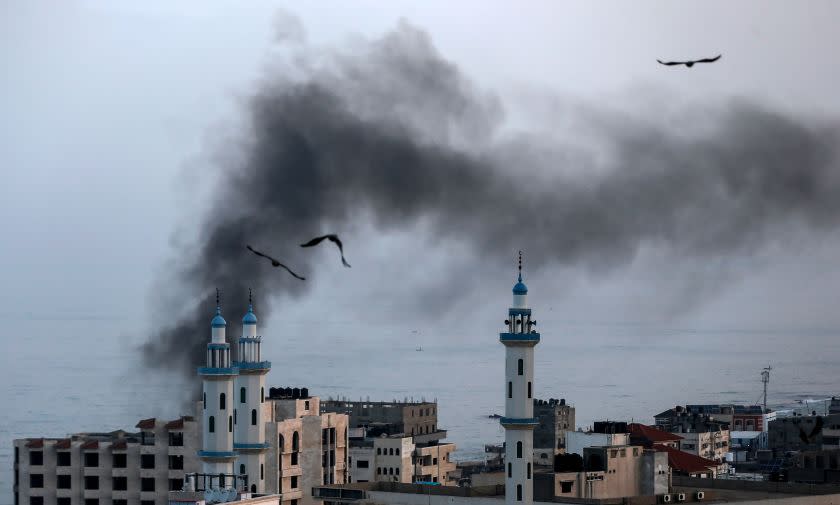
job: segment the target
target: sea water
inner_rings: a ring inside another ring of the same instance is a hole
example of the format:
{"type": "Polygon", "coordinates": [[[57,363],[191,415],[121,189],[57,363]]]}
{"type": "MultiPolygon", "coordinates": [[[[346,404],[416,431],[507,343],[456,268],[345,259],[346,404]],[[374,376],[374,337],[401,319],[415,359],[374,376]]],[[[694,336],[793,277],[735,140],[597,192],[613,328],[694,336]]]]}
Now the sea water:
{"type": "MultiPolygon", "coordinates": [[[[577,427],[587,427],[597,420],[619,420],[652,423],[654,415],[679,403],[757,403],[762,400],[761,368],[773,363],[767,401],[772,406],[790,406],[805,398],[820,398],[840,393],[840,375],[837,371],[840,341],[838,332],[703,330],[645,325],[591,325],[549,322],[535,353],[535,398],[563,398],[576,408],[577,427]]],[[[289,323],[263,331],[265,358],[273,361],[268,380],[270,386],[307,387],[312,395],[355,400],[437,400],[440,428],[448,431],[447,440],[458,445],[457,459],[482,459],[484,444],[502,442],[504,432],[490,415],[504,413],[504,348],[498,341],[498,334],[432,333],[414,334],[404,327],[348,324],[312,330],[310,325],[289,323]]],[[[138,420],[149,417],[172,419],[191,413],[183,400],[195,387],[162,370],[142,366],[138,346],[143,338],[126,331],[129,321],[101,319],[73,320],[30,320],[7,323],[0,363],[3,369],[0,410],[0,504],[12,503],[13,439],[28,437],[62,437],[75,432],[133,429],[138,420]]]]}

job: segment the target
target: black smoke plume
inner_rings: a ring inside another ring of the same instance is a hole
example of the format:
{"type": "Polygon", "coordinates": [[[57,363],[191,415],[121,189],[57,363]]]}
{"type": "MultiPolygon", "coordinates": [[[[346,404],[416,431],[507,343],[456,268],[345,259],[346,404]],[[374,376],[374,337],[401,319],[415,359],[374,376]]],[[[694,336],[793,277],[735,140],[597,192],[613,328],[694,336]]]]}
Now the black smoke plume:
{"type": "MultiPolygon", "coordinates": [[[[222,147],[226,162],[212,208],[204,219],[198,246],[178,251],[179,257],[192,258],[175,272],[175,279],[186,292],[205,294],[180,321],[160,331],[144,348],[148,365],[181,369],[190,379],[203,360],[216,285],[223,290],[227,315],[236,322],[228,332],[238,331],[250,287],[260,294],[260,317],[268,316],[269,300],[304,294],[308,285],[279,273],[244,250],[247,243],[275,254],[308,278],[315,276],[313,255],[296,245],[316,234],[350,229],[355,219],[366,219],[381,233],[415,227],[420,221],[440,239],[463,243],[483,262],[509,262],[517,249],[527,249],[529,265],[577,265],[594,271],[631,260],[641,245],[663,246],[675,254],[713,257],[756,249],[798,230],[824,231],[840,225],[840,179],[837,130],[830,125],[788,117],[748,101],[732,100],[673,112],[682,126],[640,115],[614,113],[606,106],[570,106],[563,110],[569,127],[559,148],[550,137],[515,135],[505,130],[504,112],[498,100],[476,88],[453,64],[440,57],[424,33],[404,24],[380,39],[332,51],[296,48],[290,66],[268,71],[245,107],[246,126],[238,140],[222,147]]],[[[349,257],[354,266],[362,259],[349,257]]]]}

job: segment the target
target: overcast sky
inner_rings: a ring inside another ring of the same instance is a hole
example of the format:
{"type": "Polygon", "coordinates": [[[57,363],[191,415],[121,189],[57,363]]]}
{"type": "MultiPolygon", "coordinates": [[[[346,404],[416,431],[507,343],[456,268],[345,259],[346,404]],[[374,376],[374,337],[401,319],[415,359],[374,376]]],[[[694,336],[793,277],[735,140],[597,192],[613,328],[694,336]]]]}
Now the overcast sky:
{"type": "MultiPolygon", "coordinates": [[[[833,1],[647,2],[249,2],[66,2],[5,1],[0,8],[0,169],[4,178],[0,188],[0,314],[16,329],[29,317],[123,317],[138,341],[159,322],[155,299],[182,290],[168,265],[199,232],[224,160],[226,143],[243,121],[245,105],[287,44],[304,44],[309,51],[346,49],[359,40],[377,40],[404,20],[428,34],[437,51],[483,92],[495,97],[504,109],[505,128],[549,132],[563,120],[563,103],[604,106],[612,112],[647,110],[654,119],[675,104],[723,106],[729,98],[747,98],[782,114],[832,123],[840,112],[840,67],[837,63],[839,4],[833,1]],[[688,70],[660,67],[655,60],[705,57],[723,53],[721,62],[688,70]],[[296,17],[306,35],[288,33],[296,17]]],[[[840,291],[836,228],[790,240],[791,234],[769,238],[756,249],[731,255],[681,259],[645,245],[625,262],[605,270],[551,264],[527,276],[534,306],[558,321],[676,321],[680,324],[758,328],[797,327],[838,328],[840,291]]],[[[414,310],[414,289],[431,289],[429,279],[457,269],[483,276],[451,301],[476,331],[494,331],[508,304],[515,263],[512,249],[509,268],[491,273],[479,256],[455,243],[418,238],[410,229],[379,234],[363,223],[345,233],[351,270],[340,268],[331,251],[318,251],[323,267],[306,296],[283,303],[272,317],[319,317],[325,322],[351,321],[374,308],[386,323],[420,324],[429,316],[414,310]]]]}

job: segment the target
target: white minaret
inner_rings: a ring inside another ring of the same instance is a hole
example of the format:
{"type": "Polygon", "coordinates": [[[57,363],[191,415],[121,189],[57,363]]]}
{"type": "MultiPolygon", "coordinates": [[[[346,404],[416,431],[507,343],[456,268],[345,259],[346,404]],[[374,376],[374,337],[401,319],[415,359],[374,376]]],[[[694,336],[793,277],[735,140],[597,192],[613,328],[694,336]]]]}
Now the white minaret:
{"type": "Polygon", "coordinates": [[[221,314],[218,290],[216,314],[211,323],[211,341],[207,346],[207,362],[205,367],[198,368],[198,373],[203,379],[203,418],[202,449],[197,453],[203,464],[203,474],[218,476],[212,480],[207,480],[205,485],[209,488],[233,488],[237,485],[230,476],[233,474],[233,465],[236,455],[234,451],[233,414],[233,390],[234,378],[238,372],[236,368],[232,366],[230,356],[230,346],[225,340],[226,322],[221,314]],[[224,479],[217,478],[221,474],[225,475],[224,479]]]}
{"type": "Polygon", "coordinates": [[[540,334],[531,328],[536,325],[527,304],[527,287],[522,282],[522,255],[519,251],[519,275],[517,284],[513,287],[513,306],[508,310],[507,331],[500,334],[500,340],[506,348],[505,379],[505,415],[500,421],[505,430],[505,505],[533,505],[533,429],[538,423],[533,414],[533,387],[534,347],[540,340],[540,334]]]}
{"type": "Polygon", "coordinates": [[[243,329],[238,344],[238,360],[235,364],[240,372],[235,379],[234,426],[234,448],[238,454],[235,471],[240,475],[247,475],[248,490],[258,493],[264,493],[266,476],[265,461],[265,454],[268,449],[268,444],[265,440],[264,408],[265,404],[265,386],[266,374],[270,371],[271,362],[261,360],[261,336],[257,336],[257,319],[254,313],[251,297],[249,291],[249,308],[242,321],[243,329]]]}

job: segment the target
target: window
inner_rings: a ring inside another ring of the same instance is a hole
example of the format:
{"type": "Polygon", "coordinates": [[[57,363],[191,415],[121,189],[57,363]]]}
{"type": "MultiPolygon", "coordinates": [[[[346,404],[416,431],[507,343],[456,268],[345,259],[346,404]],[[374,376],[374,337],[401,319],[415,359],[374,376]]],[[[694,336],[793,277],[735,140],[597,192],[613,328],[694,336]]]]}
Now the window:
{"type": "Polygon", "coordinates": [[[71,466],[71,456],[70,452],[65,451],[57,452],[57,466],[71,466]]]}
{"type": "Polygon", "coordinates": [[[532,383],[529,381],[527,384],[527,398],[531,399],[532,397],[532,383]]]}
{"type": "Polygon", "coordinates": [[[234,421],[234,425],[238,424],[238,420],[237,419],[238,417],[238,413],[237,409],[234,409],[233,420],[234,421]]]}
{"type": "Polygon", "coordinates": [[[141,454],[141,465],[140,465],[142,469],[155,469],[155,454],[141,454]]]}
{"type": "Polygon", "coordinates": [[[298,476],[292,476],[291,479],[291,488],[293,489],[297,489],[298,487],[298,476]]]}
{"type": "Polygon", "coordinates": [[[257,413],[256,409],[252,409],[251,414],[251,425],[257,425],[257,413]]]}
{"type": "Polygon", "coordinates": [[[183,488],[183,479],[179,479],[175,478],[177,479],[169,479],[169,490],[172,491],[181,491],[183,488]]]}
{"type": "Polygon", "coordinates": [[[299,451],[299,436],[298,432],[295,431],[293,434],[292,443],[292,450],[295,452],[299,451]]]}
{"type": "Polygon", "coordinates": [[[177,431],[173,431],[168,433],[169,441],[169,446],[183,446],[183,432],[177,431]]]}
{"type": "Polygon", "coordinates": [[[44,478],[43,474],[30,474],[30,488],[43,488],[44,478]]]}
{"type": "Polygon", "coordinates": [[[264,387],[261,387],[261,394],[260,399],[261,397],[261,403],[264,403],[265,400],[264,387]]]}
{"type": "Polygon", "coordinates": [[[400,449],[398,448],[395,449],[395,454],[399,456],[400,454],[400,449]]]}
{"type": "Polygon", "coordinates": [[[29,500],[30,505],[43,505],[44,503],[44,497],[42,496],[30,496],[30,502],[29,500]]]}
{"type": "MultiPolygon", "coordinates": [[[[304,404],[305,411],[306,410],[310,410],[310,403],[307,399],[304,404]]],[[[292,501],[296,501],[298,500],[294,500],[292,501]]]]}
{"type": "Polygon", "coordinates": [[[512,393],[513,391],[512,382],[508,382],[508,398],[511,399],[512,399],[512,393]]]}
{"type": "Polygon", "coordinates": [[[381,448],[377,448],[377,455],[381,455],[381,448]]]}
{"type": "Polygon", "coordinates": [[[203,395],[203,408],[205,411],[207,407],[206,398],[206,392],[204,392],[203,395]]]}
{"type": "MultiPolygon", "coordinates": [[[[113,499],[112,501],[112,505],[127,505],[127,500],[125,499],[113,499]]],[[[69,503],[68,501],[68,505],[70,505],[69,503]]]]}
{"type": "Polygon", "coordinates": [[[561,493],[568,493],[572,492],[573,485],[573,481],[564,481],[562,482],[561,483],[561,493]]]}
{"type": "Polygon", "coordinates": [[[141,478],[141,491],[146,492],[155,492],[155,478],[141,478]]]}
{"type": "Polygon", "coordinates": [[[522,501],[522,485],[520,484],[518,484],[516,490],[517,488],[517,501],[522,501]]]}
{"type": "Polygon", "coordinates": [[[225,393],[220,393],[219,401],[220,409],[221,410],[225,410],[226,408],[226,397],[225,393]]]}
{"type": "Polygon", "coordinates": [[[170,455],[168,465],[169,469],[176,470],[182,470],[183,468],[184,456],[178,456],[170,455]]]}
{"type": "Polygon", "coordinates": [[[382,474],[382,470],[381,467],[377,467],[377,475],[381,475],[382,474]]]}
{"type": "Polygon", "coordinates": [[[233,417],[229,415],[229,432],[233,433],[232,432],[233,424],[233,417]]]}
{"type": "Polygon", "coordinates": [[[294,465],[298,465],[298,452],[292,452],[291,455],[291,465],[296,466],[294,465]]]}
{"type": "Polygon", "coordinates": [[[369,468],[369,461],[367,460],[357,460],[356,467],[359,468],[369,468]]]}
{"type": "Polygon", "coordinates": [[[99,454],[96,452],[84,452],[84,467],[98,467],[99,465],[98,458],[99,460],[99,454]]]}
{"type": "Polygon", "coordinates": [[[638,448],[635,448],[634,446],[633,451],[633,456],[636,457],[638,456],[638,448]]]}
{"type": "Polygon", "coordinates": [[[391,448],[390,447],[389,454],[393,456],[394,454],[394,450],[395,449],[391,448]]]}
{"type": "Polygon", "coordinates": [[[241,387],[240,390],[240,403],[246,403],[246,389],[245,387],[241,387]]]}
{"type": "Polygon", "coordinates": [[[57,489],[71,489],[72,480],[70,475],[57,475],[57,489]]]}
{"type": "Polygon", "coordinates": [[[127,457],[125,453],[115,453],[112,455],[113,465],[111,465],[115,468],[126,468],[127,464],[127,457]]]}
{"type": "Polygon", "coordinates": [[[99,499],[97,498],[86,498],[84,503],[86,504],[84,505],[99,505],[99,499]]]}
{"type": "Polygon", "coordinates": [[[29,454],[29,458],[30,466],[39,466],[43,465],[43,451],[31,451],[29,454]]]}
{"type": "Polygon", "coordinates": [[[127,490],[127,477],[113,477],[112,483],[113,487],[113,490],[118,491],[123,491],[127,490]]]}
{"type": "Polygon", "coordinates": [[[278,446],[279,450],[281,453],[285,451],[285,444],[284,437],[281,433],[278,437],[278,446]]]}
{"type": "Polygon", "coordinates": [[[520,441],[517,442],[517,447],[516,451],[517,455],[516,457],[518,458],[522,458],[523,446],[522,442],[520,441]]]}
{"type": "Polygon", "coordinates": [[[507,471],[508,477],[512,477],[512,463],[508,463],[507,467],[507,471]]]}
{"type": "Polygon", "coordinates": [[[208,427],[208,432],[210,433],[214,433],[215,431],[215,420],[214,416],[210,416],[209,418],[208,427]]]}
{"type": "Polygon", "coordinates": [[[264,480],[264,464],[261,463],[260,466],[260,479],[263,480],[264,480]]]}
{"type": "Polygon", "coordinates": [[[155,505],[155,504],[154,500],[141,500],[140,503],[140,505],[155,505]]]}
{"type": "Polygon", "coordinates": [[[523,374],[524,376],[524,361],[523,359],[519,359],[518,362],[518,375],[522,376],[523,374]]]}
{"type": "MultiPolygon", "coordinates": [[[[72,503],[71,498],[69,497],[58,497],[56,501],[57,505],[71,505],[72,503]]],[[[112,505],[119,505],[121,504],[117,504],[118,500],[114,500],[112,505]]],[[[120,505],[127,505],[124,503],[120,505]]]]}
{"type": "Polygon", "coordinates": [[[527,471],[526,475],[527,479],[531,479],[531,462],[527,463],[527,471]]]}
{"type": "Polygon", "coordinates": [[[89,490],[99,490],[99,476],[85,476],[84,481],[84,489],[89,490]]]}

